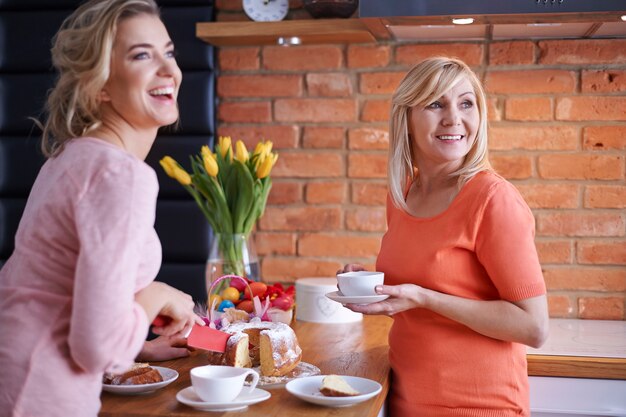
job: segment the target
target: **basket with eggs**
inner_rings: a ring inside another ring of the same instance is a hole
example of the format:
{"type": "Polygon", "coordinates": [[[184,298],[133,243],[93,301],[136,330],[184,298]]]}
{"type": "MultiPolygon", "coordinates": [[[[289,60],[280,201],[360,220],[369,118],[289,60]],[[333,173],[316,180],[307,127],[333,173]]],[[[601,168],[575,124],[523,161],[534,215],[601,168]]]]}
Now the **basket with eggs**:
{"type": "Polygon", "coordinates": [[[200,312],[200,316],[204,318],[208,325],[219,329],[237,321],[248,321],[257,316],[261,321],[281,322],[290,325],[294,317],[295,303],[295,286],[286,288],[279,283],[271,285],[261,282],[252,281],[237,275],[225,275],[214,281],[209,288],[206,311],[200,312]]]}

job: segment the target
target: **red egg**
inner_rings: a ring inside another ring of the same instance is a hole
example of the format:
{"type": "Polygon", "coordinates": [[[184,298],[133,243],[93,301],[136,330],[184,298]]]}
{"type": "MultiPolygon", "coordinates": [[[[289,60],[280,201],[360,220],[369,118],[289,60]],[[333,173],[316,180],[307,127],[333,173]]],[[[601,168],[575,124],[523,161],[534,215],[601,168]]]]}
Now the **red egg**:
{"type": "Polygon", "coordinates": [[[246,287],[246,284],[243,280],[247,281],[246,282],[250,282],[249,280],[245,278],[241,279],[232,278],[230,281],[230,286],[236,288],[238,291],[243,292],[246,287]]]}
{"type": "Polygon", "coordinates": [[[248,285],[250,286],[250,290],[249,291],[247,287],[246,286],[245,293],[245,299],[249,299],[253,298],[250,295],[250,291],[251,289],[252,293],[252,296],[258,296],[260,299],[264,295],[267,289],[267,285],[265,283],[259,282],[252,282],[248,285]]]}
{"type": "Polygon", "coordinates": [[[240,310],[247,311],[245,312],[252,313],[253,311],[253,302],[250,300],[243,300],[238,303],[236,308],[240,310]]]}
{"type": "Polygon", "coordinates": [[[294,302],[293,298],[288,295],[284,294],[274,299],[271,303],[272,307],[274,307],[278,308],[282,310],[287,310],[291,308],[293,306],[294,302]]]}

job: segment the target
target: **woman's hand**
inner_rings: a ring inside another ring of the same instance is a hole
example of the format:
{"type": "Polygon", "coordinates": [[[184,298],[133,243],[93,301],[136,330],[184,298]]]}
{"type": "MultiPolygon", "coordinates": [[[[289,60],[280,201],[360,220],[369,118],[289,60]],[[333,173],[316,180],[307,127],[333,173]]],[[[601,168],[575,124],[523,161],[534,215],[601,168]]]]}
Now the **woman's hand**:
{"type": "Polygon", "coordinates": [[[343,267],[344,268],[337,271],[337,274],[348,272],[363,271],[365,271],[365,268],[360,264],[347,264],[343,267]]]}
{"type": "Polygon", "coordinates": [[[170,319],[164,326],[154,326],[152,330],[156,335],[171,336],[185,336],[190,331],[194,324],[204,325],[204,321],[193,312],[194,304],[193,300],[191,296],[168,285],[158,281],[154,281],[143,289],[136,293],[135,299],[146,311],[149,321],[152,322],[157,315],[163,315],[170,319]]]}
{"type": "Polygon", "coordinates": [[[136,359],[137,362],[145,362],[162,361],[180,358],[189,356],[190,349],[187,346],[187,340],[181,336],[176,337],[160,336],[155,339],[145,342],[143,347],[136,359]]]}
{"type": "Polygon", "coordinates": [[[367,314],[392,316],[397,313],[414,308],[418,308],[423,306],[424,301],[421,287],[413,284],[402,284],[393,286],[389,285],[380,285],[376,287],[376,293],[380,295],[386,294],[391,296],[382,301],[365,305],[357,304],[347,304],[346,307],[353,311],[367,314]]]}

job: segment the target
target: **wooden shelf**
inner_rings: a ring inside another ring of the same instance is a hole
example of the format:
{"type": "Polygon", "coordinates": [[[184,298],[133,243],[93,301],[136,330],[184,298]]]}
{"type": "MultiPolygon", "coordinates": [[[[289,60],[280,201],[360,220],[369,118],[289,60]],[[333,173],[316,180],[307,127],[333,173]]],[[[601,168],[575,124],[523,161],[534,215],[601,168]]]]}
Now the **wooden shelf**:
{"type": "Polygon", "coordinates": [[[278,45],[278,38],[298,37],[303,45],[310,44],[335,43],[371,43],[376,42],[376,38],[372,35],[365,24],[360,19],[317,19],[313,20],[294,20],[274,22],[201,22],[196,24],[196,36],[202,40],[215,46],[278,45]]]}

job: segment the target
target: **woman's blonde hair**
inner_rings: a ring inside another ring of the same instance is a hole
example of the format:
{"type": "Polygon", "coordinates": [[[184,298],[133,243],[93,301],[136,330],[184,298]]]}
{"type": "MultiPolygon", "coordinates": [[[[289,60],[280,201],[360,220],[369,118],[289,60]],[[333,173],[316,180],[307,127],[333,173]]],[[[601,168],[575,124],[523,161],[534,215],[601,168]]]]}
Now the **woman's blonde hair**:
{"type": "Polygon", "coordinates": [[[479,79],[467,65],[458,59],[443,57],[434,57],[425,60],[414,66],[405,76],[393,94],[392,99],[390,121],[390,139],[388,163],[388,185],[392,200],[396,207],[408,210],[405,199],[408,183],[414,179],[416,169],[412,154],[413,147],[409,139],[408,123],[410,108],[417,106],[425,106],[440,98],[464,79],[468,79],[474,90],[476,97],[479,116],[479,125],[475,141],[461,167],[450,175],[458,178],[459,188],[477,173],[490,168],[487,147],[487,119],[486,98],[479,79]]]}
{"type": "Polygon", "coordinates": [[[47,157],[52,157],[61,152],[65,144],[69,139],[83,135],[100,124],[100,93],[110,75],[111,54],[118,24],[120,20],[143,14],[159,16],[159,9],[154,0],[90,0],[81,6],[64,21],[53,40],[52,55],[52,62],[58,73],[56,84],[49,92],[45,108],[47,119],[43,125],[42,150],[47,157]]]}

